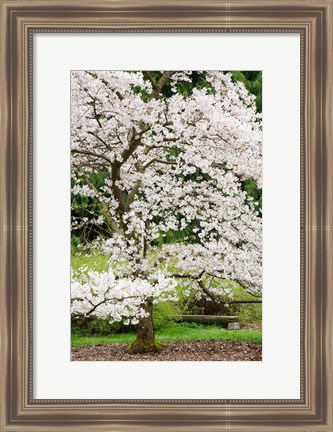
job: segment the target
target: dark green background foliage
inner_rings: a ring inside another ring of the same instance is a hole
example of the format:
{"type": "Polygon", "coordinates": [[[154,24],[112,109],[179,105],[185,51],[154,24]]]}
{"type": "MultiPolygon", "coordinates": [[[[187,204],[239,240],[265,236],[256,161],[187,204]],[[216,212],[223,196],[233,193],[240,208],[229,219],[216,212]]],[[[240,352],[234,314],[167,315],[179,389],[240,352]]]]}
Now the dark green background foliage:
{"type": "Polygon", "coordinates": [[[99,318],[95,316],[86,317],[82,316],[72,316],[71,321],[71,325],[72,333],[83,336],[98,335],[107,335],[119,333],[126,333],[130,331],[134,331],[134,326],[130,325],[126,326],[118,322],[110,324],[109,319],[105,318],[99,318]]]}
{"type": "Polygon", "coordinates": [[[262,71],[232,71],[231,73],[234,81],[238,81],[242,82],[248,91],[252,94],[256,96],[256,104],[258,112],[262,112],[262,71]]]}

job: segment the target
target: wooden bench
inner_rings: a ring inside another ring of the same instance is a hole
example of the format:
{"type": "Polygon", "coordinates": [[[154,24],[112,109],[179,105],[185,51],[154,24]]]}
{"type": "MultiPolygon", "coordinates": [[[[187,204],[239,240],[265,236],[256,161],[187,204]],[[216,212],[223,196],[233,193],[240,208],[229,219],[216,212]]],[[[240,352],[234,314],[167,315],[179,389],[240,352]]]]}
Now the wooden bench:
{"type": "Polygon", "coordinates": [[[224,327],[228,327],[228,329],[238,329],[240,328],[239,324],[239,320],[237,316],[230,316],[208,315],[182,315],[181,321],[186,322],[192,322],[208,324],[209,323],[215,324],[219,324],[224,327]]]}

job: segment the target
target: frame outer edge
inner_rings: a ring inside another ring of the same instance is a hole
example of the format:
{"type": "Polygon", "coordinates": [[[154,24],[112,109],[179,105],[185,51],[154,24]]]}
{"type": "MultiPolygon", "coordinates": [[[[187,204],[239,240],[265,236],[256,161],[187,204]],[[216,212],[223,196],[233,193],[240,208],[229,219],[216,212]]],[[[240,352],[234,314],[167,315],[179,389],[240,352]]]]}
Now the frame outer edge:
{"type": "Polygon", "coordinates": [[[327,292],[328,296],[327,301],[327,321],[325,324],[326,332],[325,339],[327,366],[328,370],[327,375],[331,380],[328,389],[327,405],[328,415],[327,423],[330,431],[333,431],[333,386],[332,382],[333,374],[333,338],[332,334],[333,324],[333,2],[330,2],[327,11],[326,23],[327,29],[327,74],[325,84],[327,90],[324,111],[324,120],[326,128],[326,138],[328,170],[328,182],[326,218],[328,226],[328,230],[326,231],[328,264],[327,274],[328,282],[327,292]]]}
{"type": "Polygon", "coordinates": [[[10,248],[12,231],[11,198],[11,187],[10,174],[7,163],[10,159],[11,123],[10,100],[9,75],[8,66],[10,62],[10,52],[8,49],[10,46],[8,9],[5,4],[1,4],[1,63],[0,68],[1,92],[2,96],[1,101],[1,123],[3,127],[1,128],[0,159],[0,182],[2,202],[4,204],[1,208],[0,215],[0,232],[1,246],[0,267],[1,301],[0,305],[1,311],[1,337],[0,346],[1,366],[0,375],[1,381],[0,430],[3,431],[10,417],[10,411],[8,405],[8,399],[11,395],[10,390],[11,357],[10,320],[11,300],[6,287],[10,282],[10,248]]]}

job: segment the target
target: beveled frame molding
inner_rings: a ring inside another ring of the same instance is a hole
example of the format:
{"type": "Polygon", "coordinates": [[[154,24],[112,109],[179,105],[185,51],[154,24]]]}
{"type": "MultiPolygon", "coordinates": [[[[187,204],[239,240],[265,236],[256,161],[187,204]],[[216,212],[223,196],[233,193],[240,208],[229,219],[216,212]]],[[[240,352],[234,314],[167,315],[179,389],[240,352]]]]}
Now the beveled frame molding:
{"type": "Polygon", "coordinates": [[[10,1],[2,0],[1,43],[1,126],[1,199],[1,320],[2,326],[1,349],[1,411],[0,428],[1,432],[18,431],[136,431],[249,431],[332,432],[332,305],[332,174],[333,170],[332,131],[332,46],[333,0],[206,0],[154,0],[119,1],[54,0],[10,1]],[[201,400],[128,401],[114,400],[35,400],[32,396],[32,44],[33,34],[40,32],[190,32],[298,32],[301,37],[301,134],[302,206],[301,235],[302,239],[301,358],[301,398],[297,400],[201,400]]]}

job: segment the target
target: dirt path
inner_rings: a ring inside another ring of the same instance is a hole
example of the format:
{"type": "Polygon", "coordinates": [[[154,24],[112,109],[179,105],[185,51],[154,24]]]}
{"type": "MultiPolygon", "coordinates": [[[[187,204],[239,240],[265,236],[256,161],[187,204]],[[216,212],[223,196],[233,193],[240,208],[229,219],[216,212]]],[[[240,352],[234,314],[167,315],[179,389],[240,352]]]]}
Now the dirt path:
{"type": "Polygon", "coordinates": [[[262,345],[251,342],[223,341],[217,341],[211,340],[209,341],[195,341],[172,343],[167,344],[166,348],[161,353],[139,354],[128,354],[126,351],[128,345],[124,344],[100,345],[90,346],[72,349],[72,361],[262,361],[262,345]]]}

